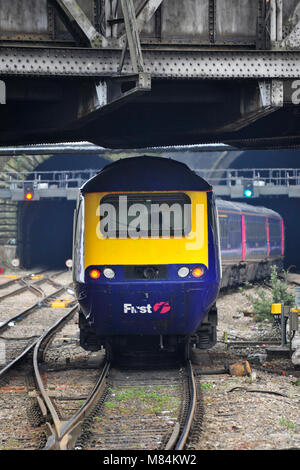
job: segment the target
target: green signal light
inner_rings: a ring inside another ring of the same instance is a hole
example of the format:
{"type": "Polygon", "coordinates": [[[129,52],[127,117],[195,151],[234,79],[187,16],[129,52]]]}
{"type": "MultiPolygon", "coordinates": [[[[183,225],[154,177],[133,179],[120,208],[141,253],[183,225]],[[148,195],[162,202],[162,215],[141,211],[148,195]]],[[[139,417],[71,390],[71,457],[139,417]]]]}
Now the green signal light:
{"type": "Polygon", "coordinates": [[[253,193],[251,189],[246,189],[244,192],[244,196],[249,198],[252,197],[253,193]]]}

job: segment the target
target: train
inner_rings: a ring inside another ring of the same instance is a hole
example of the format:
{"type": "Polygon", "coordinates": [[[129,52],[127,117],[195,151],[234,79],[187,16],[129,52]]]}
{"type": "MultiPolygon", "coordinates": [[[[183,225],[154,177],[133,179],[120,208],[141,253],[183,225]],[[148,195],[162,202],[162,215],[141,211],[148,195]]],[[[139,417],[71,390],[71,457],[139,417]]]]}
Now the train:
{"type": "Polygon", "coordinates": [[[94,352],[104,347],[109,358],[121,355],[130,349],[141,356],[154,349],[167,352],[178,352],[182,357],[188,358],[192,347],[203,349],[211,348],[216,344],[217,332],[217,311],[216,302],[220,289],[267,276],[272,264],[282,265],[284,253],[284,224],[280,215],[268,209],[216,199],[210,184],[183,163],[167,158],[142,155],[137,157],[124,158],[109,164],[82,186],[79,193],[74,215],[73,258],[73,281],[79,305],[80,344],[86,350],[94,352]]]}
{"type": "Polygon", "coordinates": [[[285,244],[285,235],[283,218],[276,212],[265,207],[253,206],[249,204],[216,199],[218,214],[220,237],[220,245],[222,261],[222,278],[220,288],[228,288],[237,286],[247,281],[251,282],[258,281],[269,277],[272,265],[276,265],[279,272],[283,267],[285,244]]]}

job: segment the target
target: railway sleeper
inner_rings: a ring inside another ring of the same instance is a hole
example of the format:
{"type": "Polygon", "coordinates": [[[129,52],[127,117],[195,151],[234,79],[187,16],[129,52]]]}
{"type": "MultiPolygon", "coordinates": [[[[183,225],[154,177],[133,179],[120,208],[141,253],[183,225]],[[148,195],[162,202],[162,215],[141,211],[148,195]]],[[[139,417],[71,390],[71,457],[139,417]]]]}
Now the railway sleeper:
{"type": "Polygon", "coordinates": [[[28,419],[29,422],[32,427],[39,427],[45,423],[45,417],[44,417],[40,407],[36,399],[30,399],[31,402],[27,408],[26,411],[28,419]]]}

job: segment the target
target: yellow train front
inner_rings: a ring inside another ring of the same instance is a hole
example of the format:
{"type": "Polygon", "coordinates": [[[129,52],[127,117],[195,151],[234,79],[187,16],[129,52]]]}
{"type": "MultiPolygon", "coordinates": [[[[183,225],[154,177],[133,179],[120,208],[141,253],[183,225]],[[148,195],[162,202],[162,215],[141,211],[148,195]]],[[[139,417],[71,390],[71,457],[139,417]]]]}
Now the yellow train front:
{"type": "Polygon", "coordinates": [[[215,304],[220,282],[220,262],[217,223],[213,193],[210,185],[185,165],[176,161],[158,157],[141,156],[120,160],[107,166],[97,175],[84,184],[80,192],[74,218],[73,277],[80,306],[79,321],[81,346],[87,350],[99,350],[103,345],[108,351],[119,350],[157,348],[168,351],[181,350],[186,354],[190,345],[194,344],[200,348],[211,348],[216,342],[217,313],[215,304]]]}

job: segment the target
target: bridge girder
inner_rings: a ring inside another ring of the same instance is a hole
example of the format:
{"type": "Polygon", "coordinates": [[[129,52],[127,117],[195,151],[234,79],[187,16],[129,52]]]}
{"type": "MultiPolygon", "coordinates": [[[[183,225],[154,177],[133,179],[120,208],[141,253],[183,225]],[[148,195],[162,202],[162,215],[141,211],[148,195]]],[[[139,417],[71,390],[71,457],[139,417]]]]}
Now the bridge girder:
{"type": "Polygon", "coordinates": [[[214,142],[226,142],[245,147],[286,145],[286,140],[290,137],[290,145],[300,145],[299,128],[297,119],[300,91],[300,35],[297,21],[300,4],[299,0],[291,0],[288,6],[280,0],[255,0],[251,2],[243,0],[204,0],[198,1],[160,0],[48,0],[31,0],[33,16],[37,7],[40,17],[47,15],[29,36],[8,29],[13,21],[20,30],[13,8],[20,4],[19,0],[3,0],[0,7],[10,18],[0,31],[0,76],[6,88],[7,105],[1,107],[3,121],[0,144],[9,144],[83,140],[89,140],[103,146],[128,148],[161,145],[214,142]],[[38,97],[36,85],[42,91],[38,97]],[[48,82],[53,93],[46,89],[48,82]],[[28,109],[24,103],[31,103],[28,109]]]}

